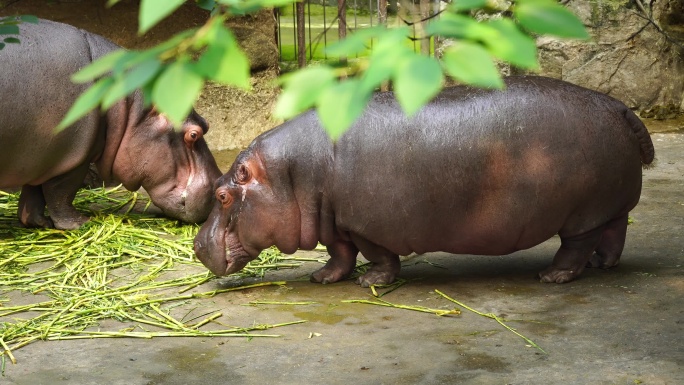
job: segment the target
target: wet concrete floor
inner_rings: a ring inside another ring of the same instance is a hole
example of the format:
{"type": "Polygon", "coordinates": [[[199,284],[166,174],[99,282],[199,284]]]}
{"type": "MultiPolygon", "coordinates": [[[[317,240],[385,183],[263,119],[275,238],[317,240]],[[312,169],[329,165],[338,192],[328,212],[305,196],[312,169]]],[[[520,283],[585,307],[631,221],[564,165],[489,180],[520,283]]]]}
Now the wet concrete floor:
{"type": "MultiPolygon", "coordinates": [[[[300,268],[269,273],[265,281],[288,280],[285,287],[267,287],[223,294],[185,307],[199,306],[225,314],[219,321],[236,327],[304,320],[309,322],[265,331],[279,338],[207,338],[107,339],[34,343],[16,352],[18,364],[8,366],[0,384],[18,385],[105,384],[147,385],[164,384],[466,384],[684,384],[684,134],[654,134],[658,166],[646,171],[641,202],[631,214],[635,222],[629,226],[627,244],[619,267],[609,270],[589,269],[576,281],[561,285],[539,283],[535,275],[549,264],[560,242],[557,237],[535,248],[506,256],[456,256],[439,253],[417,256],[405,261],[400,276],[409,282],[381,298],[394,303],[444,309],[461,308],[462,315],[440,317],[430,314],[372,305],[341,302],[350,299],[371,299],[370,292],[349,281],[324,286],[307,282],[307,276],[321,265],[311,262],[300,268]],[[490,319],[474,314],[440,297],[436,289],[478,310],[505,318],[510,326],[539,345],[544,353],[490,319]],[[246,305],[253,300],[276,301],[315,301],[310,305],[246,305]]],[[[207,284],[202,290],[246,283],[227,278],[207,284]]]]}

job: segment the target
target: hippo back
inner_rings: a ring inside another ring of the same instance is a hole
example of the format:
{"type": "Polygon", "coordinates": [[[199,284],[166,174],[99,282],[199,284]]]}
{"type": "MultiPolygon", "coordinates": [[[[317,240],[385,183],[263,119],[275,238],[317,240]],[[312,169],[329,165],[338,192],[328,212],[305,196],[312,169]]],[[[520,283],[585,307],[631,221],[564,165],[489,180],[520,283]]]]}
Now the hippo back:
{"type": "Polygon", "coordinates": [[[3,96],[0,100],[0,165],[0,187],[20,186],[26,184],[36,185],[65,172],[86,161],[101,149],[102,133],[98,132],[99,124],[99,113],[94,111],[56,136],[53,131],[75,100],[90,84],[75,84],[70,81],[71,75],[91,63],[94,58],[99,57],[118,47],[105,39],[68,25],[41,19],[38,24],[22,23],[20,27],[20,44],[7,45],[0,53],[0,67],[4,73],[0,77],[0,86],[3,96]]]}

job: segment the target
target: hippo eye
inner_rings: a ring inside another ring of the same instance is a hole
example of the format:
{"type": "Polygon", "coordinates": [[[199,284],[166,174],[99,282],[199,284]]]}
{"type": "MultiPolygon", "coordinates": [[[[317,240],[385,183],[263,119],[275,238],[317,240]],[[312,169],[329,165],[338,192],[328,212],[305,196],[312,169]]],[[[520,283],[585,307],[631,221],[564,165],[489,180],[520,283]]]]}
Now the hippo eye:
{"type": "Polygon", "coordinates": [[[236,183],[240,184],[244,184],[248,182],[250,178],[250,174],[249,170],[244,164],[240,164],[236,172],[236,183]]]}
{"type": "Polygon", "coordinates": [[[198,140],[202,137],[202,133],[200,131],[193,129],[186,131],[185,135],[184,136],[184,140],[187,146],[190,147],[198,140]]]}
{"type": "Polygon", "coordinates": [[[224,207],[228,206],[232,203],[233,199],[232,197],[227,190],[223,189],[218,189],[216,192],[216,198],[224,207]]]}

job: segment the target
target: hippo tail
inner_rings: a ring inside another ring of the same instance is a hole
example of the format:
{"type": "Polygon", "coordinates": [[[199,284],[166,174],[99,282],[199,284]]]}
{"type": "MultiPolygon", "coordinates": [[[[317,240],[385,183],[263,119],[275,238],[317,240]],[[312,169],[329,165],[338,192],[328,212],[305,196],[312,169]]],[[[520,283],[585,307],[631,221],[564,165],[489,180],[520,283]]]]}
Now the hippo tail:
{"type": "Polygon", "coordinates": [[[640,154],[642,165],[646,168],[653,163],[655,156],[655,150],[649,132],[644,124],[629,108],[625,108],[624,113],[624,117],[632,131],[636,136],[639,141],[640,147],[640,154]]]}

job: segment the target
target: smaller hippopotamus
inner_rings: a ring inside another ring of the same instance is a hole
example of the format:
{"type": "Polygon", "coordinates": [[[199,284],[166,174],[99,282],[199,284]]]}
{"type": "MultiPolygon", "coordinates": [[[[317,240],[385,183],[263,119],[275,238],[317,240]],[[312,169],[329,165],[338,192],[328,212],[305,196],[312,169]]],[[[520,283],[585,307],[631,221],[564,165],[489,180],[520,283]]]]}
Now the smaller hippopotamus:
{"type": "Polygon", "coordinates": [[[655,153],[647,128],[624,104],[606,95],[554,79],[533,77],[508,77],[504,91],[478,89],[462,86],[447,88],[412,118],[406,118],[391,93],[376,94],[359,120],[334,144],[326,137],[315,112],[309,111],[256,138],[237,158],[230,171],[215,182],[215,207],[195,238],[195,255],[217,276],[237,272],[264,249],[274,244],[285,253],[314,248],[318,242],[326,246],[331,259],[310,278],[315,282],[332,283],[352,274],[359,250],[374,265],[357,280],[363,286],[392,283],[401,268],[398,255],[442,251],[456,254],[501,255],[533,247],[558,234],[562,242],[550,267],[540,273],[541,281],[563,283],[576,278],[587,265],[608,268],[618,264],[625,242],[629,211],[640,201],[642,166],[651,163],[655,153]]]}
{"type": "Polygon", "coordinates": [[[21,224],[31,227],[55,227],[59,229],[75,229],[89,219],[74,208],[72,202],[92,163],[96,165],[99,175],[104,181],[121,183],[129,190],[145,189],[152,200],[166,215],[189,222],[200,222],[206,219],[213,202],[213,183],[221,174],[204,138],[208,128],[204,119],[193,110],[180,127],[174,127],[165,116],[150,108],[145,108],[140,90],[116,103],[104,115],[95,110],[58,134],[52,132],[79,95],[92,84],[75,84],[70,81],[71,75],[107,53],[120,48],[103,37],[60,23],[40,19],[39,24],[20,24],[21,43],[7,45],[0,53],[0,92],[3,96],[0,100],[0,188],[21,188],[18,213],[21,224]],[[45,215],[46,205],[50,216],[45,215]]]}

